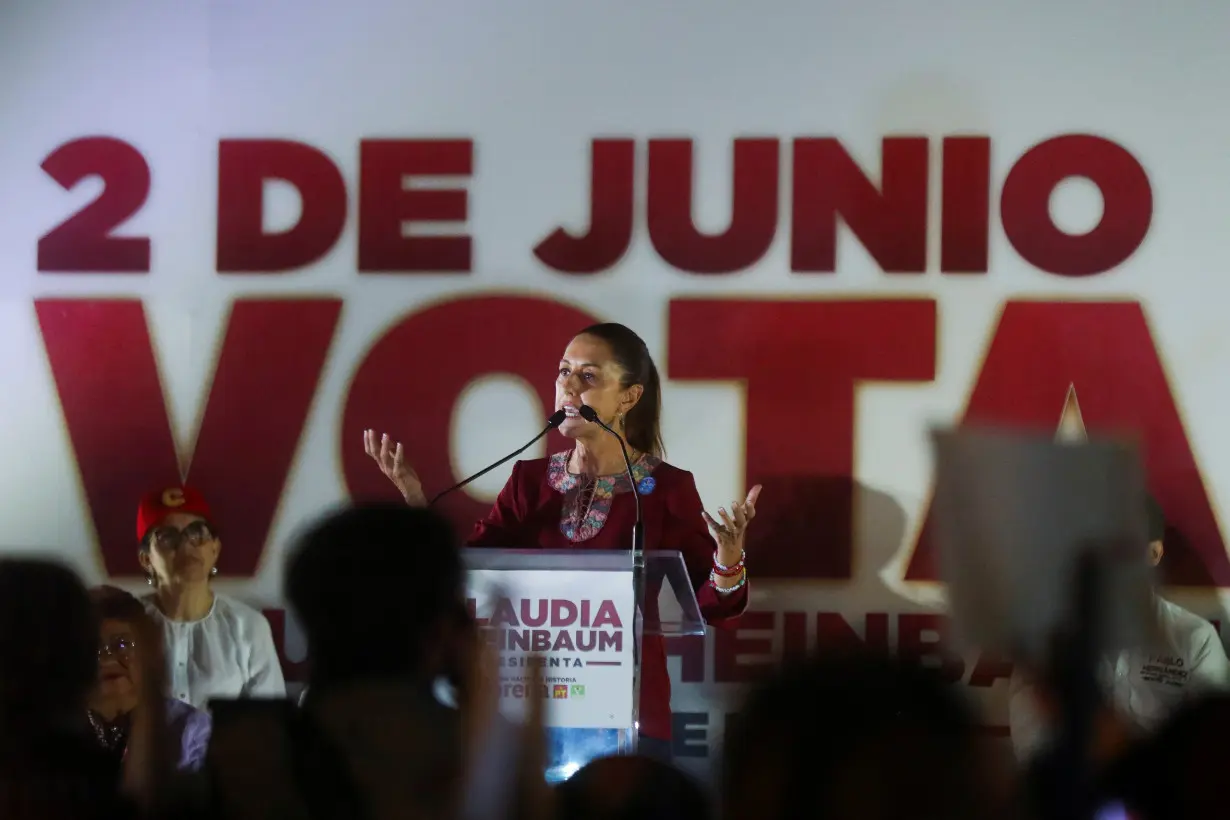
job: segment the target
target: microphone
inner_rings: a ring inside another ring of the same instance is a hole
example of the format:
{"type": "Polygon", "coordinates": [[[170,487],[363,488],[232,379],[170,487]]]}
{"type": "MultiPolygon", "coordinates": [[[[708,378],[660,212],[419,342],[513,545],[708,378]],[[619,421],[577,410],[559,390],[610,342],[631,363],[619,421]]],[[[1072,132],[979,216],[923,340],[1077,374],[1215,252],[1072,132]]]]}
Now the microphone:
{"type": "Polygon", "coordinates": [[[613,436],[619,442],[636,507],[636,517],[633,530],[633,541],[632,548],[634,560],[640,558],[643,562],[644,538],[640,492],[637,486],[631,463],[624,439],[620,434],[600,420],[595,410],[590,406],[583,404],[578,409],[580,416],[587,421],[598,425],[613,436]]]}
{"type": "Polygon", "coordinates": [[[524,445],[515,451],[451,487],[435,495],[428,503],[428,507],[432,507],[442,498],[466,486],[494,469],[519,455],[542,438],[549,432],[557,428],[566,418],[565,410],[559,410],[550,416],[544,429],[524,445]]]}

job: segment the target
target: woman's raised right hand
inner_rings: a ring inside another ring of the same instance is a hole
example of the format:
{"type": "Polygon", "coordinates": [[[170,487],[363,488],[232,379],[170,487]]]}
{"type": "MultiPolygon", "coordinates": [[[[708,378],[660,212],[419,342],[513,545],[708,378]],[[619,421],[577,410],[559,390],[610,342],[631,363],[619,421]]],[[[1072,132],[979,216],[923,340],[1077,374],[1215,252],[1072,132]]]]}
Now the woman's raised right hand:
{"type": "Polygon", "coordinates": [[[375,460],[384,474],[394,485],[402,495],[408,505],[419,507],[427,505],[427,500],[423,492],[422,483],[413,469],[405,462],[402,444],[392,441],[387,434],[378,435],[372,430],[364,430],[364,443],[366,453],[375,460]]]}

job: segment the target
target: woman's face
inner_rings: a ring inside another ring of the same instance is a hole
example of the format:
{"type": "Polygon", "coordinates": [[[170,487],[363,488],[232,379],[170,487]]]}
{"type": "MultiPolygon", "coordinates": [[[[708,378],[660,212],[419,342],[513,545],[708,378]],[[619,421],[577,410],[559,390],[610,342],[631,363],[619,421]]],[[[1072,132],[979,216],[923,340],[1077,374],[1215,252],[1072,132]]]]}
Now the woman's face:
{"type": "Polygon", "coordinates": [[[159,585],[174,586],[208,581],[219,556],[220,543],[204,519],[199,516],[181,513],[173,513],[165,518],[160,525],[153,529],[148,551],[141,552],[140,560],[144,569],[153,575],[159,585]]]}
{"type": "Polygon", "coordinates": [[[135,694],[140,683],[137,653],[139,649],[134,638],[136,631],[128,621],[107,619],[102,621],[100,628],[98,694],[105,698],[126,698],[135,694]]]}
{"type": "Polygon", "coordinates": [[[582,419],[576,410],[583,404],[591,406],[603,422],[613,427],[616,414],[626,414],[634,406],[643,389],[638,384],[626,389],[621,387],[622,369],[614,359],[608,343],[594,337],[579,334],[570,342],[560,361],[555,393],[555,410],[566,410],[568,416],[558,429],[566,437],[576,439],[607,435],[601,428],[582,419]]]}

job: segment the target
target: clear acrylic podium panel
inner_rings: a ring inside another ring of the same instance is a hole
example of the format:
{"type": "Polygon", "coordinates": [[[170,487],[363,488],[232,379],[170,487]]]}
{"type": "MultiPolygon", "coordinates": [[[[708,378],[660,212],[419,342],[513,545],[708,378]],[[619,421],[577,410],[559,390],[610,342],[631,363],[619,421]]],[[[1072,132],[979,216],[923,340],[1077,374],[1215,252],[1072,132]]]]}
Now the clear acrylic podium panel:
{"type": "MultiPolygon", "coordinates": [[[[649,550],[644,553],[644,599],[638,610],[636,629],[638,645],[642,636],[691,636],[704,634],[705,626],[682,554],[669,550],[649,550]]],[[[462,550],[466,571],[558,571],[626,574],[628,584],[632,584],[633,558],[630,551],[532,549],[528,550],[472,549],[462,550]]],[[[548,727],[547,780],[554,782],[564,781],[592,759],[634,751],[637,731],[634,716],[629,714],[626,728],[548,727]]]]}

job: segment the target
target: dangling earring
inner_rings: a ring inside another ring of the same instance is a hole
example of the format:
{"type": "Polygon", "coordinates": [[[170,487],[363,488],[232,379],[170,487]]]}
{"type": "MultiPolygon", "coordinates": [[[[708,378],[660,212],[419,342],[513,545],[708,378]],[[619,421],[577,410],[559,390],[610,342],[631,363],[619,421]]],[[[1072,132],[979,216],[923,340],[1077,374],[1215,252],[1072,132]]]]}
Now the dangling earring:
{"type": "Polygon", "coordinates": [[[215,565],[211,570],[211,576],[216,576],[218,573],[218,569],[215,565]]]}
{"type": "Polygon", "coordinates": [[[622,429],[624,425],[624,417],[622,413],[617,413],[616,418],[616,423],[618,427],[622,429]]]}
{"type": "Polygon", "coordinates": [[[147,575],[146,582],[147,580],[147,585],[152,586],[154,585],[154,579],[152,575],[147,575]]]}

